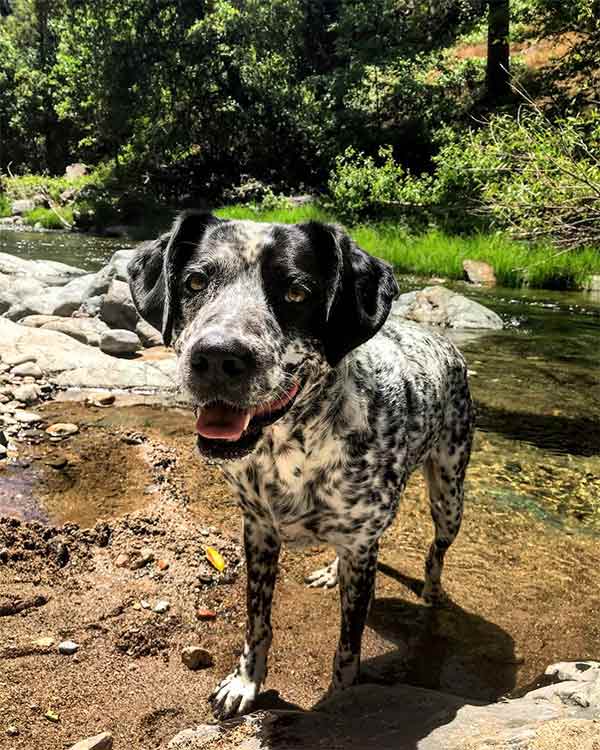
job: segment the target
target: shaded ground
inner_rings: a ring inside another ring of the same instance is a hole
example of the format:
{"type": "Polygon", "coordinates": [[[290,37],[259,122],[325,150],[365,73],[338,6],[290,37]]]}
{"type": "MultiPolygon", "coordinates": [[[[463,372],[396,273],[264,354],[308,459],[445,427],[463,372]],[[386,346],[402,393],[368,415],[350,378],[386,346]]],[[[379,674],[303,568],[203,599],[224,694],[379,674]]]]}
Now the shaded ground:
{"type": "MultiPolygon", "coordinates": [[[[31,518],[48,516],[57,524],[76,520],[89,531],[70,523],[58,531],[35,522],[0,521],[0,549],[8,547],[8,561],[0,564],[0,612],[27,598],[43,595],[48,603],[0,619],[0,748],[56,750],[107,728],[115,733],[115,748],[158,748],[179,730],[209,720],[206,698],[217,681],[233,666],[242,643],[244,614],[244,574],[239,545],[239,513],[216,468],[201,464],[194,454],[190,415],[182,410],[145,406],[97,409],[78,404],[51,403],[43,410],[51,421],[67,419],[80,425],[80,434],[60,444],[21,444],[19,458],[27,467],[12,477],[30,477],[22,483],[19,504],[31,518]],[[180,648],[194,643],[206,647],[214,657],[214,667],[194,673],[181,664],[180,648]],[[115,565],[119,555],[150,547],[156,560],[137,571],[115,565]],[[34,642],[41,637],[70,638],[81,645],[77,655],[69,657],[34,642]],[[219,548],[227,563],[219,575],[206,561],[204,546],[219,548]],[[170,602],[164,615],[142,607],[142,599],[152,606],[161,598],[170,602]],[[200,621],[195,614],[199,606],[217,611],[215,621],[200,621]],[[3,734],[9,723],[20,728],[16,739],[3,734]],[[95,523],[117,512],[130,512],[121,519],[95,523]],[[58,723],[43,717],[49,708],[59,715],[58,723]],[[160,571],[156,561],[164,560],[170,567],[160,571]]],[[[536,508],[558,508],[563,485],[581,475],[581,467],[546,454],[541,465],[534,445],[520,446],[501,437],[478,434],[469,485],[469,505],[463,530],[448,556],[446,587],[454,603],[439,611],[424,608],[417,597],[425,552],[432,532],[420,476],[411,480],[397,520],[383,540],[376,596],[364,641],[363,660],[366,680],[407,682],[485,701],[523,689],[552,662],[598,656],[600,595],[596,578],[600,557],[598,538],[558,526],[554,513],[536,513],[536,508]],[[548,472],[558,472],[559,481],[548,480],[537,503],[534,491],[548,472]]],[[[329,549],[316,548],[283,552],[274,611],[274,641],[264,704],[312,706],[327,688],[338,625],[338,592],[307,590],[302,577],[331,558],[329,549]]],[[[0,487],[7,488],[7,468],[0,470],[0,487]]],[[[0,494],[6,512],[10,496],[0,494]]]]}

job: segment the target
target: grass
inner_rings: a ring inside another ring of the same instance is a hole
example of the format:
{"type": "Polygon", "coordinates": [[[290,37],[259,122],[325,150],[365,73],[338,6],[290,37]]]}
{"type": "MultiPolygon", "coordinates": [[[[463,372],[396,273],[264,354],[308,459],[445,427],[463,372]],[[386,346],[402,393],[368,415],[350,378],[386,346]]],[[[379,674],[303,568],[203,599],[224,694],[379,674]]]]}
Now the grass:
{"type": "Polygon", "coordinates": [[[0,194],[0,218],[12,215],[11,214],[11,202],[5,194],[0,194]]]}
{"type": "MultiPolygon", "coordinates": [[[[469,236],[449,235],[435,229],[418,236],[409,235],[403,226],[390,223],[358,224],[348,230],[354,239],[367,251],[392,263],[398,273],[426,276],[440,276],[455,280],[464,278],[462,261],[466,259],[485,261],[493,265],[499,285],[515,288],[526,285],[537,288],[564,289],[581,289],[590,275],[600,273],[600,251],[594,248],[576,251],[560,252],[548,245],[532,245],[512,240],[503,234],[477,234],[469,236]]],[[[336,222],[333,215],[317,205],[309,204],[296,208],[284,208],[262,211],[244,206],[224,207],[216,212],[221,218],[248,219],[272,222],[289,223],[312,220],[336,222]]]]}
{"type": "MultiPolygon", "coordinates": [[[[38,207],[24,215],[24,220],[26,224],[33,226],[38,223],[42,225],[45,229],[65,229],[64,225],[54,211],[42,207],[38,207]]],[[[73,224],[73,212],[71,207],[61,207],[59,210],[61,215],[69,224],[73,224]]]]}

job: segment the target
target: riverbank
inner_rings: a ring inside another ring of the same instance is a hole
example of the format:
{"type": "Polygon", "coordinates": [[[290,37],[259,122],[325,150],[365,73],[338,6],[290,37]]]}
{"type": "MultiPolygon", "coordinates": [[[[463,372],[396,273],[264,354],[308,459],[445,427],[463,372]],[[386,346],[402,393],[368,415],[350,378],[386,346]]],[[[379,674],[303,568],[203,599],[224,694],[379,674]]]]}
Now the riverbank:
{"type": "MultiPolygon", "coordinates": [[[[367,251],[390,262],[398,273],[457,280],[465,278],[464,261],[483,262],[492,266],[497,284],[511,288],[523,287],[567,290],[600,289],[600,249],[592,248],[565,252],[547,245],[534,245],[515,241],[503,233],[453,235],[434,229],[415,236],[402,223],[389,220],[355,225],[349,228],[350,233],[367,251]]],[[[124,191],[105,185],[106,176],[96,171],[74,178],[17,177],[4,179],[4,193],[0,195],[0,228],[13,229],[28,228],[62,230],[68,229],[131,240],[149,239],[167,229],[177,209],[158,203],[148,195],[124,191]],[[12,215],[15,203],[19,203],[19,214],[12,215]]],[[[225,206],[215,211],[221,217],[290,223],[313,220],[337,222],[337,218],[326,206],[311,200],[296,205],[277,198],[278,208],[269,208],[266,204],[225,206]]]]}

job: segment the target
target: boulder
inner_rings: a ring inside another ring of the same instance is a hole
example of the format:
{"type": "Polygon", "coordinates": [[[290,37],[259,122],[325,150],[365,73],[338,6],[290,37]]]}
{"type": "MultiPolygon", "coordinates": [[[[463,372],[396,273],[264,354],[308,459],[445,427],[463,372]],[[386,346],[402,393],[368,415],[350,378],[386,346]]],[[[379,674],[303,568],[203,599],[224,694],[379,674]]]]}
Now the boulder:
{"type": "Polygon", "coordinates": [[[39,327],[45,330],[52,330],[61,332],[87,345],[92,346],[99,347],[102,336],[111,331],[110,328],[100,320],[96,318],[60,318],[51,320],[39,327]]]}
{"type": "MultiPolygon", "coordinates": [[[[283,747],[305,750],[316,747],[334,747],[338,750],[365,748],[372,750],[524,750],[544,749],[561,750],[594,750],[600,738],[600,676],[593,669],[588,681],[570,680],[532,691],[521,698],[485,704],[441,692],[401,684],[389,685],[362,684],[337,693],[323,701],[312,711],[277,710],[261,711],[244,717],[243,747],[270,750],[283,747]]],[[[216,725],[204,725],[180,732],[166,746],[172,750],[196,750],[218,740],[218,747],[237,747],[235,740],[239,735],[240,719],[216,725]]]]}
{"type": "Polygon", "coordinates": [[[94,274],[88,274],[72,280],[63,286],[46,289],[38,294],[26,296],[14,304],[5,312],[5,316],[11,320],[15,320],[34,315],[70,316],[74,312],[79,309],[83,302],[88,298],[100,295],[108,290],[110,283],[110,277],[102,270],[94,274]]]}
{"type": "Polygon", "coordinates": [[[85,345],[61,332],[18,325],[4,318],[0,318],[0,359],[4,362],[24,361],[28,359],[36,360],[50,382],[60,386],[83,388],[111,388],[159,390],[163,392],[176,392],[175,369],[175,359],[173,355],[158,361],[121,360],[104,353],[97,348],[85,345]]]}
{"type": "Polygon", "coordinates": [[[49,315],[44,315],[41,314],[37,315],[30,315],[20,319],[17,322],[28,327],[40,328],[46,324],[51,322],[64,320],[63,316],[49,315]]]}
{"type": "Polygon", "coordinates": [[[49,202],[48,198],[45,194],[40,192],[33,195],[32,199],[35,205],[40,207],[49,208],[49,202]]]}
{"type": "Polygon", "coordinates": [[[104,295],[100,314],[100,318],[112,328],[119,329],[125,329],[131,331],[135,331],[138,318],[138,314],[132,299],[128,284],[122,281],[117,280],[113,280],[110,285],[108,292],[104,295]]]}
{"type": "Polygon", "coordinates": [[[119,281],[128,282],[127,265],[136,253],[136,248],[126,249],[117,251],[114,253],[106,267],[106,270],[110,276],[119,281]]]}
{"type": "Polygon", "coordinates": [[[484,329],[499,330],[503,328],[502,319],[494,312],[480,304],[442,286],[432,286],[419,291],[415,291],[402,294],[393,305],[391,315],[421,323],[457,329],[484,329]]]}
{"type": "Polygon", "coordinates": [[[33,210],[36,206],[36,205],[33,199],[22,199],[13,201],[11,207],[11,211],[13,215],[22,215],[27,213],[33,210]]]}
{"type": "Polygon", "coordinates": [[[88,274],[85,270],[55,261],[45,260],[28,260],[6,253],[0,253],[0,274],[23,278],[27,280],[35,280],[49,286],[61,286],[76,278],[88,274]]]}
{"type": "Polygon", "coordinates": [[[100,349],[105,353],[117,356],[123,355],[132,354],[141,348],[141,343],[136,333],[132,331],[120,329],[108,329],[100,338],[100,349]]]}
{"type": "Polygon", "coordinates": [[[474,284],[486,286],[496,286],[496,279],[494,269],[491,265],[485,262],[465,259],[463,262],[463,267],[467,280],[474,284]]]}
{"type": "Polygon", "coordinates": [[[84,301],[78,310],[72,314],[76,317],[99,317],[102,308],[103,300],[103,295],[89,297],[89,298],[84,301]]]}
{"type": "Polygon", "coordinates": [[[42,295],[46,289],[45,285],[36,279],[16,276],[0,273],[0,315],[5,313],[12,307],[19,304],[26,297],[42,295]]]}
{"type": "Polygon", "coordinates": [[[140,318],[137,323],[135,331],[144,347],[148,348],[163,345],[163,341],[161,333],[148,323],[140,318]]]}

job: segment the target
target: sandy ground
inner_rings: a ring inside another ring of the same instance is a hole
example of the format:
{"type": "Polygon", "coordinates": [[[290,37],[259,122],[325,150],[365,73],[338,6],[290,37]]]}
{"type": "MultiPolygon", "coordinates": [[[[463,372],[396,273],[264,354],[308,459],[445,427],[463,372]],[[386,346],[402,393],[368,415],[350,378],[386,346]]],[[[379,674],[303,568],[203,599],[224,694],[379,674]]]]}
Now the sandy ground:
{"type": "MultiPolygon", "coordinates": [[[[181,410],[150,407],[95,409],[79,404],[51,403],[43,409],[49,421],[72,421],[80,426],[79,434],[61,443],[20,444],[19,501],[31,519],[50,517],[53,527],[39,521],[0,520],[0,710],[0,748],[14,750],[62,750],[77,740],[105,730],[114,732],[116,748],[161,748],[177,731],[211,720],[206,696],[235,663],[243,638],[245,576],[239,540],[240,516],[217,468],[202,464],[195,454],[189,414],[181,410]],[[211,651],[214,665],[193,673],[181,662],[181,648],[197,644],[211,651]],[[205,546],[218,548],[227,563],[221,574],[206,561],[205,546]],[[155,560],[136,570],[129,569],[138,551],[150,548],[155,560]],[[74,656],[59,655],[56,644],[68,638],[80,645],[74,656]],[[169,610],[159,615],[151,609],[159,599],[169,601],[169,610]],[[215,620],[198,619],[198,607],[216,611],[215,620]],[[4,734],[9,724],[19,728],[16,738],[4,734]]],[[[597,584],[600,554],[597,538],[564,532],[493,500],[498,479],[486,461],[485,440],[480,436],[476,444],[468,507],[462,532],[448,555],[445,582],[452,602],[439,611],[424,608],[417,596],[422,580],[422,565],[432,531],[421,477],[411,480],[396,521],[383,540],[376,595],[363,645],[364,680],[407,682],[485,701],[524,691],[551,662],[598,657],[600,594],[597,584]]],[[[337,591],[311,591],[303,585],[303,577],[332,558],[330,549],[316,548],[283,552],[274,608],[274,637],[269,676],[260,705],[311,707],[327,689],[337,634],[339,608],[337,591]]],[[[16,478],[7,467],[0,470],[0,486],[15,486],[16,478]]]]}

